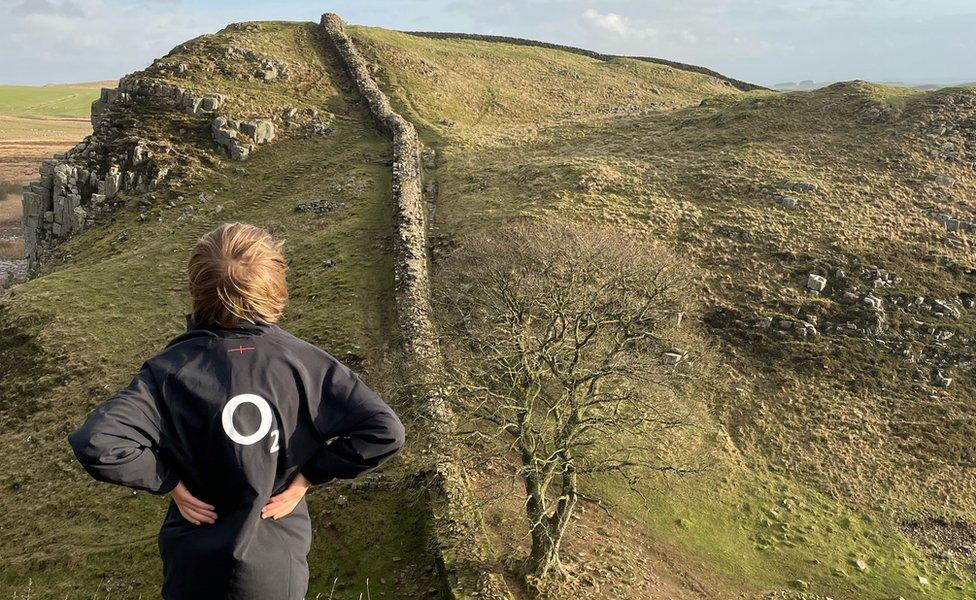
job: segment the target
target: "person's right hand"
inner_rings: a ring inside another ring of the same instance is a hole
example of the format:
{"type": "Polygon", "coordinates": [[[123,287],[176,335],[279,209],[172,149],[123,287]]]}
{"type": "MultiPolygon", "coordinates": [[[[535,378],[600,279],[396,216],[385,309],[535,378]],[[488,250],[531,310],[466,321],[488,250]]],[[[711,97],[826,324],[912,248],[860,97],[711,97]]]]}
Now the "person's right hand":
{"type": "Polygon", "coordinates": [[[217,517],[214,507],[198,499],[191,494],[181,481],[170,493],[180,512],[185,519],[196,525],[200,525],[203,523],[214,523],[217,517]]]}

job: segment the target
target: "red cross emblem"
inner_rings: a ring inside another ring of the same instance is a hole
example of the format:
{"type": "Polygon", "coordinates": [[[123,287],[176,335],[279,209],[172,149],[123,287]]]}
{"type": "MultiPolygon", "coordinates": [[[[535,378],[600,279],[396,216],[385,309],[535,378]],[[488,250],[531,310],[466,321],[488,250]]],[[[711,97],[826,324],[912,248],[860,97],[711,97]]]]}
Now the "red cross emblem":
{"type": "Polygon", "coordinates": [[[242,354],[246,351],[251,350],[253,350],[257,349],[253,346],[248,346],[240,345],[240,346],[236,348],[232,348],[227,351],[232,352],[239,352],[237,353],[242,354]]]}

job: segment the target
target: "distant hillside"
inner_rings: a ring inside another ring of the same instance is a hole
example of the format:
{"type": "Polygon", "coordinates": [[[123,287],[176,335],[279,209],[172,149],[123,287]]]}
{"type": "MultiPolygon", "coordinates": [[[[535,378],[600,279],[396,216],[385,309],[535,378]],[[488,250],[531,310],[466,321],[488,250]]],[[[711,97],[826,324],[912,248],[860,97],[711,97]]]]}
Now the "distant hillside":
{"type": "MultiPolygon", "coordinates": [[[[808,91],[825,87],[838,82],[816,82],[812,80],[805,80],[798,82],[785,82],[776,84],[770,87],[775,90],[784,91],[808,91]]],[[[875,82],[884,85],[902,87],[908,87],[921,90],[935,90],[950,87],[971,87],[976,86],[974,82],[955,83],[947,84],[908,84],[901,82],[893,82],[886,81],[882,82],[875,82]]]]}
{"type": "MultiPolygon", "coordinates": [[[[424,145],[421,169],[435,291],[462,295],[440,268],[441,260],[478,233],[493,232],[511,220],[596,223],[666,246],[695,270],[698,311],[686,317],[719,356],[715,392],[689,441],[706,450],[714,468],[696,477],[656,477],[632,487],[624,476],[587,477],[580,511],[565,546],[568,581],[552,598],[793,598],[970,598],[976,596],[976,472],[973,452],[976,316],[976,91],[959,87],[929,92],[853,81],[789,94],[752,88],[701,68],[479,36],[421,35],[351,25],[347,30],[394,109],[416,127],[424,145]]],[[[155,597],[160,574],[154,539],[164,500],[90,482],[67,452],[63,435],[184,326],[186,252],[196,237],[223,221],[242,220],[266,227],[286,241],[291,299],[283,326],[353,365],[406,417],[408,453],[364,482],[317,488],[309,498],[315,529],[309,598],[448,598],[443,552],[432,536],[434,511],[418,480],[431,424],[413,402],[411,375],[403,367],[395,309],[393,147],[376,129],[350,76],[316,23],[241,23],[186,42],[98,99],[95,131],[35,176],[31,189],[39,272],[0,301],[0,520],[3,595],[30,598],[155,597]]],[[[481,570],[499,574],[521,598],[517,558],[526,551],[526,519],[510,460],[490,460],[490,444],[465,446],[467,476],[488,535],[481,570]]],[[[81,107],[84,92],[51,87],[9,91],[7,103],[33,118],[81,107]]]]}
{"type": "Polygon", "coordinates": [[[61,118],[70,118],[83,119],[88,117],[92,100],[97,98],[101,87],[114,87],[114,82],[94,82],[78,84],[64,84],[40,86],[28,86],[0,85],[0,115],[20,117],[61,118]]]}
{"type": "Polygon", "coordinates": [[[92,101],[98,97],[100,88],[114,86],[113,81],[92,83],[49,86],[22,86],[0,85],[0,180],[20,183],[26,180],[40,161],[54,153],[68,148],[91,131],[90,114],[92,101]]]}

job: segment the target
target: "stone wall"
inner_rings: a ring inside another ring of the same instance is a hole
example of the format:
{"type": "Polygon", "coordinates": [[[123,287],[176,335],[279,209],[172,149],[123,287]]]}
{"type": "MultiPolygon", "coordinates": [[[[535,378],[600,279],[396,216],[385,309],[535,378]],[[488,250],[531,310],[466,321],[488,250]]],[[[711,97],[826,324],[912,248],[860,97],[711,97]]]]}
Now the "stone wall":
{"type": "Polygon", "coordinates": [[[430,32],[410,31],[405,33],[411,35],[436,39],[459,39],[495,42],[552,49],[587,56],[598,60],[605,61],[622,58],[665,65],[676,69],[698,73],[716,78],[741,91],[764,90],[769,88],[728,77],[708,68],[653,57],[604,54],[580,48],[526,39],[492,35],[445,32],[430,32]]]}
{"type": "Polygon", "coordinates": [[[160,154],[152,140],[134,138],[131,134],[131,110],[134,104],[151,103],[209,119],[215,146],[233,160],[245,160],[255,146],[271,141],[275,135],[275,126],[269,118],[240,121],[217,115],[228,98],[219,93],[195,94],[173,83],[129,75],[121,79],[117,89],[102,88],[100,98],[92,102],[91,115],[93,133],[69,151],[42,163],[38,179],[23,188],[23,225],[28,271],[33,274],[53,248],[69,237],[90,227],[99,216],[112,212],[120,206],[122,194],[144,193],[155,188],[170,172],[170,165],[160,154]]]}
{"type": "Polygon", "coordinates": [[[389,100],[369,73],[368,66],[345,31],[344,22],[336,15],[327,13],[322,17],[321,26],[370,112],[379,130],[391,139],[393,154],[393,192],[395,203],[394,259],[395,263],[395,297],[399,328],[416,392],[414,398],[421,406],[428,430],[422,445],[429,446],[425,476],[433,530],[432,550],[436,555],[447,587],[453,597],[505,598],[510,596],[501,578],[491,573],[487,567],[485,534],[479,511],[470,497],[464,472],[453,451],[454,416],[445,399],[439,375],[443,372],[443,361],[431,312],[426,207],[422,197],[421,164],[421,144],[413,125],[393,110],[389,100]]]}

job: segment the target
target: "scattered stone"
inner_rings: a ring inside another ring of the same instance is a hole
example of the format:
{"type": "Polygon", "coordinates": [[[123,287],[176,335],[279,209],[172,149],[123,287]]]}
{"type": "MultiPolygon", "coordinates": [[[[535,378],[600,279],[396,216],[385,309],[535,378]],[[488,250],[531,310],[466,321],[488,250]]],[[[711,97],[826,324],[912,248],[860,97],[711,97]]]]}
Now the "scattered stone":
{"type": "Polygon", "coordinates": [[[810,273],[806,283],[806,287],[811,290],[817,292],[823,291],[827,285],[827,280],[823,277],[814,273],[810,273]]]}
{"type": "Polygon", "coordinates": [[[810,588],[809,583],[803,580],[798,579],[790,581],[790,586],[796,589],[801,590],[806,590],[810,588]]]}
{"type": "Polygon", "coordinates": [[[677,365],[684,357],[683,353],[677,352],[672,352],[670,351],[663,354],[663,358],[665,362],[671,365],[677,365]]]}
{"type": "Polygon", "coordinates": [[[934,316],[947,316],[957,320],[961,316],[961,312],[958,308],[954,307],[943,301],[933,298],[931,311],[934,316]]]}
{"type": "Polygon", "coordinates": [[[312,212],[318,214],[322,214],[334,211],[345,207],[345,203],[330,201],[311,201],[309,202],[301,202],[294,206],[294,212],[312,212]]]}
{"type": "Polygon", "coordinates": [[[275,136],[275,127],[273,123],[270,119],[253,119],[240,123],[240,131],[251,139],[256,144],[264,144],[273,140],[275,136]]]}
{"type": "Polygon", "coordinates": [[[810,192],[815,191],[819,188],[816,184],[804,181],[787,181],[783,184],[785,188],[796,192],[810,192]]]}
{"type": "Polygon", "coordinates": [[[866,306],[872,310],[878,311],[882,310],[883,304],[882,299],[877,297],[872,294],[868,294],[868,295],[864,297],[862,301],[866,306]]]}
{"type": "Polygon", "coordinates": [[[954,186],[956,182],[955,179],[949,176],[940,174],[934,178],[934,185],[945,188],[950,188],[954,186]]]}
{"type": "Polygon", "coordinates": [[[789,210],[793,210],[797,207],[798,201],[795,197],[785,195],[781,195],[776,198],[780,205],[789,210]]]}

